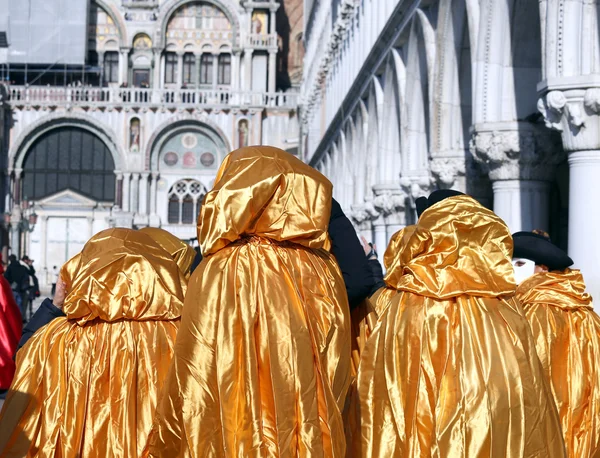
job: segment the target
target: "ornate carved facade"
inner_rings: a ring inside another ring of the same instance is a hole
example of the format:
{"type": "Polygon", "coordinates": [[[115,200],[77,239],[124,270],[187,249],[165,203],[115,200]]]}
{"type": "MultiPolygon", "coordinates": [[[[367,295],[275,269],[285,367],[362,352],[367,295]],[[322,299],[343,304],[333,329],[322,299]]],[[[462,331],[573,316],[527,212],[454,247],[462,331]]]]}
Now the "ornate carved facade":
{"type": "Polygon", "coordinates": [[[600,293],[600,275],[597,264],[600,254],[600,242],[594,232],[600,223],[600,210],[596,204],[600,195],[600,62],[597,1],[516,0],[337,0],[330,2],[315,0],[307,3],[305,33],[306,54],[302,100],[302,142],[304,159],[332,178],[336,195],[362,232],[382,246],[398,228],[415,220],[414,199],[436,188],[454,188],[467,192],[495,210],[513,231],[544,229],[569,252],[583,271],[591,291],[600,293]]]}
{"type": "Polygon", "coordinates": [[[0,87],[0,121],[6,105],[12,124],[4,136],[0,122],[0,140],[6,139],[5,148],[0,148],[10,182],[4,227],[11,232],[3,241],[4,247],[33,258],[42,274],[65,261],[94,233],[110,226],[162,226],[185,240],[196,237],[196,217],[203,194],[211,188],[220,162],[227,153],[241,145],[271,144],[293,152],[298,150],[297,89],[278,86],[278,23],[289,19],[278,12],[281,6],[278,1],[201,0],[93,0],[89,6],[89,22],[87,30],[88,58],[84,67],[56,72],[21,72],[14,66],[0,65],[3,78],[11,83],[0,87]],[[26,221],[33,208],[39,219],[33,228],[26,221]]]}

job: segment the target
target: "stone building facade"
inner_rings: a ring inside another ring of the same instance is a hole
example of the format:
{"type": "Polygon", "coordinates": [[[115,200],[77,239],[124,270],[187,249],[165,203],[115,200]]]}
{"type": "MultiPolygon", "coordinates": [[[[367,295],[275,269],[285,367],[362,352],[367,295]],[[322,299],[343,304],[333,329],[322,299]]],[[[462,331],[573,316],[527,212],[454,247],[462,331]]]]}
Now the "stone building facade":
{"type": "Polygon", "coordinates": [[[600,240],[595,232],[600,223],[600,70],[599,9],[597,0],[335,0],[331,2],[310,0],[305,3],[305,57],[301,122],[303,158],[332,179],[338,199],[363,233],[384,247],[394,231],[415,221],[414,199],[436,188],[453,188],[465,191],[495,210],[513,231],[539,229],[547,230],[555,241],[568,251],[584,274],[590,292],[600,294],[600,240]]]}
{"type": "MultiPolygon", "coordinates": [[[[24,70],[4,65],[4,95],[0,98],[12,123],[5,135],[6,178],[8,182],[4,228],[9,233],[2,243],[16,253],[30,255],[43,275],[79,251],[90,235],[110,226],[142,227],[161,226],[185,240],[196,237],[196,218],[202,197],[211,188],[220,163],[228,152],[243,145],[271,144],[293,152],[298,150],[299,126],[297,118],[299,80],[295,49],[283,49],[283,38],[277,31],[279,23],[290,19],[276,0],[88,0],[87,61],[81,71],[65,66],[64,73],[24,70]],[[296,72],[295,80],[287,74],[292,67],[296,72]]],[[[283,4],[292,10],[297,1],[283,4]]]]}

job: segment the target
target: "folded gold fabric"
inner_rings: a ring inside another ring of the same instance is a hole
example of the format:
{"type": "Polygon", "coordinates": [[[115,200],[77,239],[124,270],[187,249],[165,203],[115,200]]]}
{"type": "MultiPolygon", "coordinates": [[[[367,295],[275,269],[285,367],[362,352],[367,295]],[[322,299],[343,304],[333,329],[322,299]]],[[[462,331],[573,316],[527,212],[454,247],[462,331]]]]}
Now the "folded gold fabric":
{"type": "Polygon", "coordinates": [[[142,232],[125,229],[110,229],[97,234],[85,246],[81,253],[70,260],[62,269],[61,276],[66,281],[68,294],[63,305],[66,318],[56,319],[36,333],[18,354],[16,376],[0,415],[0,457],[48,457],[75,458],[110,457],[127,458],[140,456],[151,426],[159,390],[166,376],[171,359],[186,287],[184,276],[170,255],[142,232]]]}
{"type": "Polygon", "coordinates": [[[172,367],[157,412],[157,420],[150,438],[148,454],[154,457],[345,457],[345,443],[341,413],[350,379],[350,324],[347,298],[342,276],[329,249],[328,227],[332,186],[320,173],[283,151],[267,147],[249,147],[232,152],[221,166],[214,189],[206,195],[199,219],[199,238],[205,258],[191,277],[172,367]]]}
{"type": "Polygon", "coordinates": [[[187,279],[191,274],[190,269],[196,256],[196,251],[190,246],[169,232],[160,228],[146,227],[139,230],[141,232],[151,237],[161,247],[170,254],[186,277],[187,279]]]}
{"type": "Polygon", "coordinates": [[[561,457],[565,455],[558,416],[522,309],[513,298],[515,286],[511,262],[512,240],[507,227],[498,217],[466,195],[446,199],[432,206],[422,214],[412,234],[399,243],[398,269],[391,267],[386,276],[386,283],[399,292],[383,310],[378,324],[363,350],[357,378],[357,400],[353,406],[360,430],[351,435],[353,456],[370,457],[561,457]]]}
{"type": "Polygon", "coordinates": [[[551,385],[561,422],[568,456],[581,458],[600,457],[600,317],[592,310],[592,299],[585,291],[584,279],[580,271],[567,269],[563,272],[549,272],[535,274],[520,285],[517,290],[517,296],[524,308],[535,339],[537,352],[551,385]]]}

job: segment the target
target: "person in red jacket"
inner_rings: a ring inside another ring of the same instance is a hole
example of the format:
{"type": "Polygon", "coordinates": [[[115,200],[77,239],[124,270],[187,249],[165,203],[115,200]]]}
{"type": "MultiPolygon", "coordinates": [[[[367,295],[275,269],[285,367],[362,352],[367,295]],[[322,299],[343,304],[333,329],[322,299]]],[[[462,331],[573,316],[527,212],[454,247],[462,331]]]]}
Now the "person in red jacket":
{"type": "Polygon", "coordinates": [[[15,372],[15,362],[13,358],[22,332],[22,323],[21,314],[14,297],[9,283],[2,275],[4,271],[1,261],[2,259],[0,253],[0,398],[2,398],[10,386],[15,372]]]}

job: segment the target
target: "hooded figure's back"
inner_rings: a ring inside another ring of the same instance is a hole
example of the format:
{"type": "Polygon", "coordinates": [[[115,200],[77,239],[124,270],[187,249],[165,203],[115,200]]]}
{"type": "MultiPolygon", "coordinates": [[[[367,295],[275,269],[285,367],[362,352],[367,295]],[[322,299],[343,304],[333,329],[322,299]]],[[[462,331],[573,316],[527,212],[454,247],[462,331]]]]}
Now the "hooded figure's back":
{"type": "Polygon", "coordinates": [[[226,158],[217,177],[215,188],[206,196],[199,219],[199,239],[205,258],[191,277],[172,367],[157,414],[157,419],[148,450],[154,457],[282,457],[315,456],[344,457],[345,445],[341,413],[350,377],[350,346],[349,311],[343,279],[329,249],[328,226],[332,186],[321,174],[287,153],[274,148],[256,147],[236,150],[226,158]]]}
{"type": "Polygon", "coordinates": [[[96,235],[62,269],[61,276],[66,283],[68,292],[64,304],[65,317],[56,319],[38,331],[18,353],[15,379],[0,415],[0,457],[49,457],[75,458],[110,457],[127,458],[140,456],[150,430],[160,388],[166,377],[172,355],[186,287],[184,275],[170,255],[146,235],[127,229],[110,229],[96,235]]]}
{"type": "Polygon", "coordinates": [[[398,292],[382,310],[379,324],[364,348],[358,374],[357,400],[354,406],[360,433],[353,432],[353,456],[373,458],[412,457],[565,457],[558,417],[521,307],[512,299],[515,289],[511,260],[512,240],[507,227],[498,217],[468,196],[446,198],[422,214],[412,234],[402,240],[398,247],[399,258],[386,275],[386,284],[398,292]]]}
{"type": "Polygon", "coordinates": [[[600,318],[593,309],[591,296],[586,291],[584,280],[580,270],[567,269],[563,271],[542,272],[537,273],[519,285],[517,292],[517,297],[523,307],[532,329],[538,354],[552,387],[552,391],[558,410],[563,430],[568,456],[582,458],[600,457],[600,318]]]}

